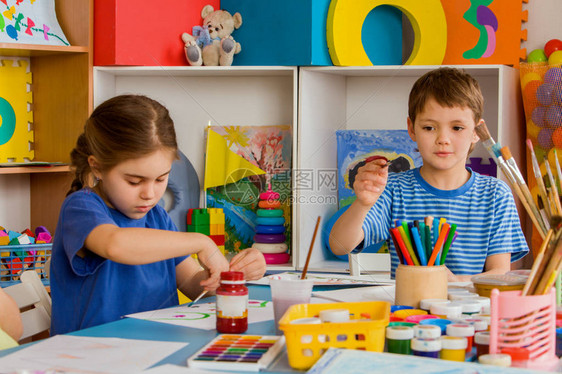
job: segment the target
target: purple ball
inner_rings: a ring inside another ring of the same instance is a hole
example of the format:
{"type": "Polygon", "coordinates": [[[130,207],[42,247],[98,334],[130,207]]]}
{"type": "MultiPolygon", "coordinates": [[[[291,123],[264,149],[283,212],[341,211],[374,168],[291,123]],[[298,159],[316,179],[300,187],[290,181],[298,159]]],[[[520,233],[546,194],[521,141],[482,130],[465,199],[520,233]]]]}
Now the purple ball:
{"type": "Polygon", "coordinates": [[[543,83],[538,87],[536,92],[535,95],[538,101],[541,105],[548,106],[552,104],[554,95],[554,86],[551,84],[547,83],[543,83]]]}
{"type": "Polygon", "coordinates": [[[531,117],[532,120],[537,126],[542,127],[546,126],[545,120],[546,108],[547,107],[542,106],[538,106],[533,109],[531,117]]]}
{"type": "Polygon", "coordinates": [[[543,78],[543,79],[545,83],[554,84],[558,84],[562,83],[562,68],[558,67],[555,67],[548,69],[543,78]]]}
{"type": "Polygon", "coordinates": [[[552,137],[554,130],[555,129],[548,128],[544,128],[540,130],[540,131],[537,138],[539,146],[547,150],[551,149],[554,145],[552,137]]]}
{"type": "Polygon", "coordinates": [[[544,118],[547,125],[551,127],[557,127],[562,125],[562,107],[558,105],[554,104],[548,107],[545,114],[545,118],[544,118]]]}

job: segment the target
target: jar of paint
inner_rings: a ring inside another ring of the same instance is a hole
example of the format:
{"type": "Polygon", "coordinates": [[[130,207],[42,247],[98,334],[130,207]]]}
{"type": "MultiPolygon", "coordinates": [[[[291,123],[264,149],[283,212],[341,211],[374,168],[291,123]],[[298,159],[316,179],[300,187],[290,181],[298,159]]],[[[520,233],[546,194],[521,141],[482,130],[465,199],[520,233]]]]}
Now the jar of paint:
{"type": "Polygon", "coordinates": [[[405,355],[411,354],[411,341],[414,335],[413,327],[409,326],[388,326],[386,329],[386,337],[387,351],[390,353],[407,354],[405,355]]]}
{"type": "Polygon", "coordinates": [[[412,353],[417,356],[433,358],[438,358],[441,350],[441,339],[430,339],[416,338],[414,337],[411,342],[412,353]]]}
{"type": "Polygon", "coordinates": [[[445,360],[458,361],[465,362],[466,349],[468,343],[466,338],[460,337],[446,336],[442,336],[441,341],[442,347],[440,357],[445,360]]]}
{"type": "Polygon", "coordinates": [[[455,302],[460,304],[462,308],[462,314],[465,315],[471,315],[479,313],[483,312],[482,311],[482,306],[480,302],[470,299],[462,299],[455,301],[455,302]]]}
{"type": "Polygon", "coordinates": [[[441,335],[445,335],[446,333],[446,326],[452,323],[452,321],[450,320],[438,318],[436,319],[429,319],[423,320],[418,323],[421,325],[433,325],[438,326],[441,330],[441,335]]]}
{"type": "Polygon", "coordinates": [[[463,337],[467,339],[467,344],[466,351],[467,353],[471,352],[473,339],[475,332],[474,326],[467,324],[449,324],[446,328],[446,332],[448,336],[463,337]]]}
{"type": "Polygon", "coordinates": [[[490,335],[489,331],[483,331],[479,332],[476,332],[474,338],[474,344],[476,348],[476,356],[479,357],[482,355],[490,353],[489,352],[490,335]]]}
{"type": "Polygon", "coordinates": [[[450,300],[446,299],[424,299],[420,301],[420,309],[424,310],[429,312],[430,310],[431,305],[437,303],[443,303],[447,304],[450,303],[450,300]]]}
{"type": "Polygon", "coordinates": [[[459,318],[462,313],[462,305],[458,303],[454,302],[448,303],[442,303],[432,304],[430,308],[430,312],[432,315],[436,315],[442,318],[459,318]]]}
{"type": "Polygon", "coordinates": [[[511,366],[513,367],[526,368],[530,357],[530,353],[527,348],[519,347],[506,347],[501,349],[501,353],[508,354],[511,358],[511,366]]]}
{"type": "Polygon", "coordinates": [[[216,291],[216,328],[219,333],[242,333],[246,331],[248,327],[248,289],[245,285],[244,272],[229,271],[231,272],[221,272],[220,286],[216,291]]]}
{"type": "Polygon", "coordinates": [[[478,357],[478,362],[482,364],[494,365],[496,366],[507,367],[511,366],[511,356],[507,354],[485,354],[478,357]]]}
{"type": "Polygon", "coordinates": [[[433,325],[417,325],[413,327],[414,331],[414,337],[416,338],[431,339],[436,339],[440,338],[441,334],[441,328],[437,326],[433,325]]]}

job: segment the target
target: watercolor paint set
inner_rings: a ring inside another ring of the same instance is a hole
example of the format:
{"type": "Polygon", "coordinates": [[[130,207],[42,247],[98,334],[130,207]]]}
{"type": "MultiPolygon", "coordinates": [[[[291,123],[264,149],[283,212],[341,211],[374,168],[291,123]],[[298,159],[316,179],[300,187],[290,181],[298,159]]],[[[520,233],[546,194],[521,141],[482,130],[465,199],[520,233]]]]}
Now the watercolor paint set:
{"type": "Polygon", "coordinates": [[[259,371],[267,368],[282,351],[285,344],[284,336],[267,336],[243,335],[221,334],[206,345],[187,360],[187,366],[195,368],[199,368],[230,371],[259,371]]]}

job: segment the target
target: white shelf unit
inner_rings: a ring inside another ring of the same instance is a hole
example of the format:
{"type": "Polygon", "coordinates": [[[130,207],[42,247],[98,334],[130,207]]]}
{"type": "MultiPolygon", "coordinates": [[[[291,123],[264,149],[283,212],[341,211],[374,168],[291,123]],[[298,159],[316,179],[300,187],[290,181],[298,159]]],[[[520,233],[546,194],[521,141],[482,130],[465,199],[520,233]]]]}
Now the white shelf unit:
{"type": "MultiPolygon", "coordinates": [[[[299,94],[296,169],[305,171],[337,170],[336,129],[406,129],[408,95],[413,84],[418,77],[438,66],[373,66],[369,67],[303,67],[299,69],[299,94]]],[[[462,68],[477,79],[482,89],[485,100],[484,118],[493,138],[503,146],[508,145],[520,168],[525,169],[525,162],[523,114],[518,70],[507,66],[499,65],[468,65],[455,67],[462,68]]],[[[298,203],[293,208],[295,230],[293,248],[299,249],[297,256],[297,268],[303,269],[317,217],[321,215],[323,224],[337,211],[337,190],[326,185],[310,190],[295,189],[295,199],[298,203]]],[[[334,257],[323,247],[319,236],[315,242],[308,271],[348,272],[349,264],[334,257]]],[[[488,159],[489,155],[480,143],[470,156],[488,159]]],[[[388,264],[388,255],[363,255],[362,262],[368,256],[373,256],[376,262],[388,264]]],[[[369,270],[369,266],[362,263],[360,267],[369,270]]],[[[378,266],[374,270],[385,270],[378,266]]],[[[503,176],[498,169],[498,176],[503,176]]]]}
{"type": "MultiPolygon", "coordinates": [[[[204,130],[210,121],[212,125],[235,126],[268,125],[291,125],[293,130],[293,139],[296,139],[296,121],[298,68],[294,67],[195,67],[186,66],[182,67],[94,67],[94,107],[113,96],[127,93],[144,94],[163,103],[169,110],[175,124],[179,147],[196,169],[202,187],[204,172],[204,155],[205,151],[204,130]]],[[[295,268],[294,257],[291,263],[270,266],[278,270],[291,270],[295,268]]],[[[293,165],[296,161],[296,147],[293,146],[293,165]]]]}

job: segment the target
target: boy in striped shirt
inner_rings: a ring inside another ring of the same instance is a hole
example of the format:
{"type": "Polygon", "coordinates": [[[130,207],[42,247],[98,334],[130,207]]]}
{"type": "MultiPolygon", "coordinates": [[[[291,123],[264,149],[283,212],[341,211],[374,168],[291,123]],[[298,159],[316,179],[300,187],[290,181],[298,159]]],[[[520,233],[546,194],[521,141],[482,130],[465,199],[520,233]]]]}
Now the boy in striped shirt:
{"type": "MultiPolygon", "coordinates": [[[[524,257],[529,251],[521,226],[511,190],[505,182],[495,178],[481,175],[466,166],[466,160],[478,140],[475,128],[482,119],[484,100],[478,83],[473,77],[461,70],[454,68],[443,67],[428,72],[416,81],[409,95],[407,126],[409,135],[417,144],[423,163],[422,167],[399,173],[389,173],[384,159],[374,160],[359,168],[353,186],[357,198],[335,223],[330,233],[329,246],[336,255],[346,254],[360,245],[366,247],[389,238],[389,229],[394,226],[395,220],[412,222],[426,217],[445,218],[448,223],[457,225],[458,236],[450,247],[445,263],[448,269],[449,281],[469,281],[474,274],[502,274],[510,270],[510,263],[524,257]]],[[[390,244],[392,279],[400,261],[392,240],[390,244]]]]}

